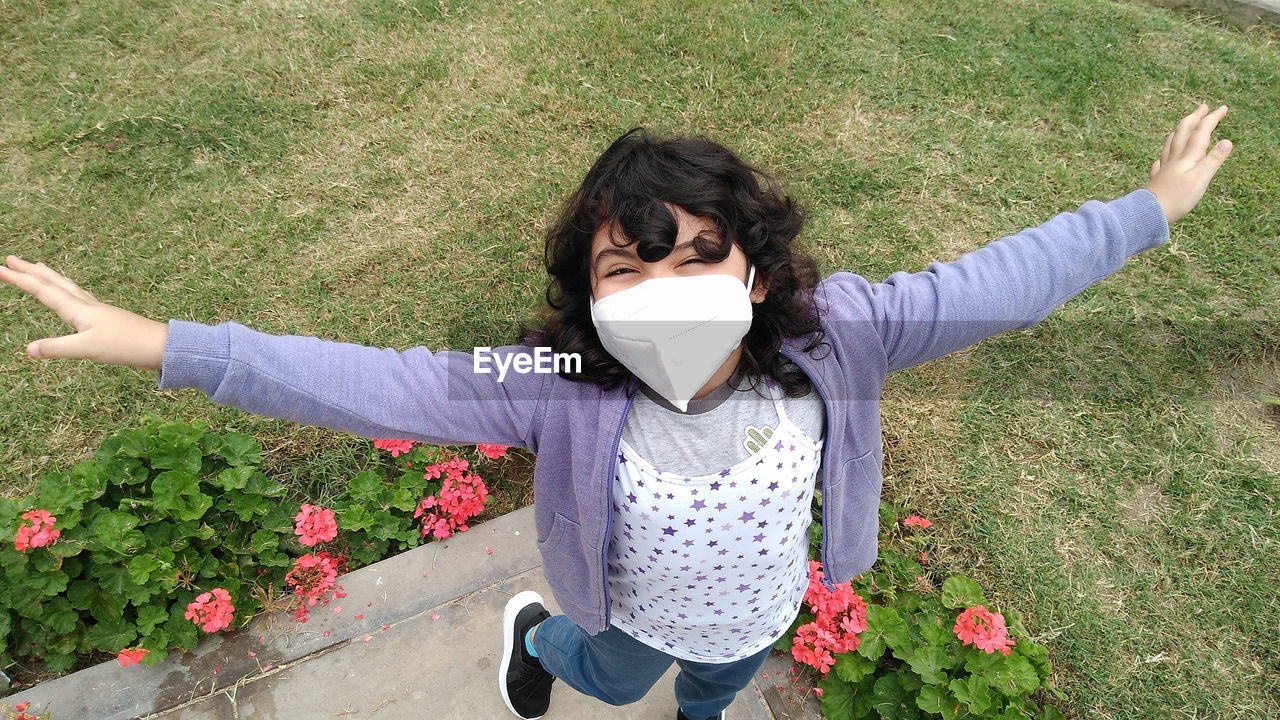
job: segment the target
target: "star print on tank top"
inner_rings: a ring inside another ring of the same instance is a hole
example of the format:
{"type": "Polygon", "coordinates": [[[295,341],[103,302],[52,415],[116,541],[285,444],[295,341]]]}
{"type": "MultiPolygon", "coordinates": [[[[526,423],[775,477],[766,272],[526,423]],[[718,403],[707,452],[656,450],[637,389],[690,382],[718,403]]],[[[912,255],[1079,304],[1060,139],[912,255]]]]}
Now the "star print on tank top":
{"type": "Polygon", "coordinates": [[[808,533],[815,480],[822,450],[786,417],[777,388],[769,388],[779,421],[765,444],[747,458],[715,473],[689,476],[652,465],[622,440],[615,474],[613,531],[608,558],[612,624],[641,642],[681,659],[705,662],[729,662],[754,655],[775,642],[796,618],[808,580],[808,533]]]}

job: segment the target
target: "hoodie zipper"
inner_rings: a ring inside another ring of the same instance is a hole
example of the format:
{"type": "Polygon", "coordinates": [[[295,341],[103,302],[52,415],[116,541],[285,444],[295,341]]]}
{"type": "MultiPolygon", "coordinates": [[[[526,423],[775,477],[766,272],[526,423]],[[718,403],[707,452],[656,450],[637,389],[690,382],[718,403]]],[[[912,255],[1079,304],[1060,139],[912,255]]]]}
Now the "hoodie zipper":
{"type": "MultiPolygon", "coordinates": [[[[822,523],[823,537],[821,554],[824,571],[823,584],[829,589],[834,590],[834,585],[831,579],[831,569],[830,544],[828,534],[828,496],[826,489],[830,471],[828,455],[831,442],[823,442],[822,461],[820,467],[822,471],[822,523]]],[[[814,388],[818,393],[823,402],[827,420],[826,425],[829,433],[831,428],[830,418],[831,414],[831,406],[821,386],[813,376],[804,368],[803,364],[784,347],[780,347],[778,351],[806,372],[814,388]]]]}
{"type": "Polygon", "coordinates": [[[612,447],[610,458],[606,464],[606,523],[603,541],[601,543],[601,563],[602,577],[604,581],[604,626],[601,631],[609,629],[611,613],[611,600],[607,558],[612,535],[613,519],[612,501],[613,493],[613,471],[619,450],[626,419],[635,396],[629,391],[622,415],[619,421],[612,447]]]}

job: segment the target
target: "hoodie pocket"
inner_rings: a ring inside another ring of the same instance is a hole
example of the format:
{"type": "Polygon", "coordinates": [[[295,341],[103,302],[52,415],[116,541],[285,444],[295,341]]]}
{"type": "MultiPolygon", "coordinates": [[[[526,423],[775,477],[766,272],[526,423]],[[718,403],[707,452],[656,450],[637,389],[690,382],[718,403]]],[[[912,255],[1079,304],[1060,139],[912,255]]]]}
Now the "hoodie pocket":
{"type": "Polygon", "coordinates": [[[584,615],[595,614],[589,600],[602,592],[602,588],[593,586],[592,566],[588,561],[580,527],[577,523],[557,513],[546,537],[537,543],[543,564],[543,572],[562,611],[576,622],[582,624],[584,615]]]}

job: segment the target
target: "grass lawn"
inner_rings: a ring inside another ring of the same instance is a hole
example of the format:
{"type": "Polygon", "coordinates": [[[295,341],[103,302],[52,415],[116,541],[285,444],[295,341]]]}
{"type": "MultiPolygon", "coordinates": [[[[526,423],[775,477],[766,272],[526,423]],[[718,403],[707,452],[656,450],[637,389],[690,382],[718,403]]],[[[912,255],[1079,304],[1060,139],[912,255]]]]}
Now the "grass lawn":
{"type": "MultiPolygon", "coordinates": [[[[1144,253],[1037,326],[891,376],[884,403],[886,495],[935,521],[935,568],[973,575],[1002,606],[1020,609],[1048,646],[1071,718],[1252,718],[1280,716],[1280,410],[1258,399],[1280,391],[1280,46],[1272,29],[1237,30],[1139,2],[1095,0],[788,1],[603,3],[580,0],[116,1],[10,0],[0,5],[0,252],[46,261],[107,301],[147,314],[389,346],[475,347],[511,341],[519,324],[536,322],[543,287],[542,228],[606,143],[632,126],[707,134],[778,174],[813,214],[804,239],[828,271],[851,269],[874,280],[958,254],[1094,198],[1113,198],[1141,185],[1166,133],[1200,101],[1232,106],[1219,131],[1236,149],[1198,209],[1174,228],[1170,245],[1144,253]]],[[[25,357],[26,342],[66,331],[57,317],[12,288],[0,289],[0,495],[25,494],[43,470],[69,465],[146,411],[257,435],[268,452],[268,466],[301,495],[321,499],[368,461],[367,441],[220,408],[193,390],[157,392],[155,373],[25,357]]],[[[503,485],[509,506],[528,501],[527,464],[503,485]]]]}

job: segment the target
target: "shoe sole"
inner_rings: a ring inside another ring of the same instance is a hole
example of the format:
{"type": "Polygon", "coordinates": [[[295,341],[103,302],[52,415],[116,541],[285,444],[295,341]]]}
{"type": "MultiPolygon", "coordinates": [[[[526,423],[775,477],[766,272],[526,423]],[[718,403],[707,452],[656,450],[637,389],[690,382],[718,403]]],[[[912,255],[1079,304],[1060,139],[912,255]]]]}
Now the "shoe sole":
{"type": "Polygon", "coordinates": [[[503,632],[504,644],[503,657],[499,667],[498,683],[503,700],[510,711],[517,717],[527,720],[537,720],[543,716],[529,718],[517,712],[511,703],[508,692],[506,678],[512,662],[513,650],[515,646],[515,620],[521,610],[534,602],[545,606],[544,600],[540,594],[534,591],[522,591],[511,598],[506,605],[503,617],[503,632]]]}

